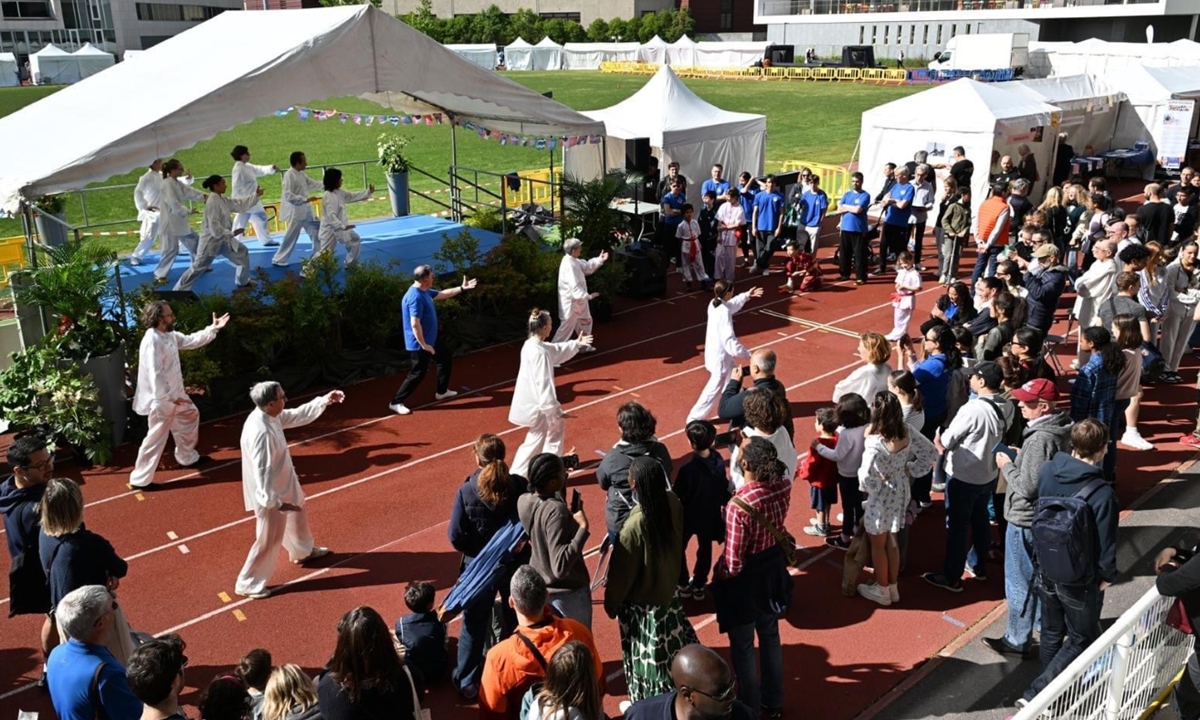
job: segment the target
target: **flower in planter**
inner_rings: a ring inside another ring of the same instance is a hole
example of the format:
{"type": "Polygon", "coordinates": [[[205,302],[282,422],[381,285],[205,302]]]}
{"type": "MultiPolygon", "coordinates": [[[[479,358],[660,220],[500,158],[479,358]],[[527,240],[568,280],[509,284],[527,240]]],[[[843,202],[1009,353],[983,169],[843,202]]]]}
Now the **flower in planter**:
{"type": "Polygon", "coordinates": [[[404,154],[404,150],[411,140],[409,137],[384,133],[378,137],[377,146],[380,165],[389,173],[400,173],[407,172],[409,168],[409,162],[404,154]]]}

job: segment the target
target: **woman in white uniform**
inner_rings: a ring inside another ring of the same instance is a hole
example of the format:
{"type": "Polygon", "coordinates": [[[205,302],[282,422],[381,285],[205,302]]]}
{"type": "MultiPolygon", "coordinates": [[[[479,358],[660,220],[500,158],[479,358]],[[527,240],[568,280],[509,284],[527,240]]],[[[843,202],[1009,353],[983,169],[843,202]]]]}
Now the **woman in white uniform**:
{"type": "Polygon", "coordinates": [[[177,291],[190,291],[201,274],[210,270],[213,262],[219,254],[235,265],[235,286],[241,289],[250,283],[250,263],[249,252],[238,238],[243,232],[230,227],[232,215],[256,204],[263,191],[260,187],[250,196],[230,199],[225,197],[226,185],[225,179],[218,175],[212,175],[203,182],[203,187],[210,193],[206,202],[198,253],[193,260],[192,266],[182,275],[173,289],[177,291]]]}
{"type": "Polygon", "coordinates": [[[688,414],[687,421],[707,419],[712,413],[716,402],[737,361],[741,359],[748,360],[751,354],[741,343],[734,332],[732,316],[741,310],[749,299],[763,296],[763,289],[755,286],[748,291],[732,297],[733,281],[718,280],[713,287],[713,298],[707,310],[708,318],[704,356],[705,367],[710,373],[710,377],[695,405],[688,414]]]}
{"type": "Polygon", "coordinates": [[[160,232],[162,251],[159,262],[154,271],[154,275],[158,283],[165,283],[178,253],[180,242],[186,247],[194,264],[200,236],[189,226],[188,217],[199,212],[188,208],[186,201],[206,201],[206,196],[178,179],[185,173],[182,164],[178,159],[171,159],[162,165],[163,180],[160,199],[160,232]]]}
{"type": "Polygon", "coordinates": [[[561,342],[546,342],[552,328],[550,313],[534,308],[528,320],[528,338],[521,349],[521,362],[508,420],[515,425],[528,428],[526,438],[514,455],[512,474],[525,476],[531,459],[541,453],[560,454],[564,443],[565,429],[562,408],[557,399],[554,376],[554,367],[574,357],[581,350],[592,345],[592,335],[582,335],[576,340],[561,342]]]}
{"type": "Polygon", "coordinates": [[[319,252],[333,253],[337,242],[347,247],[345,263],[348,267],[356,262],[360,253],[361,237],[354,230],[355,225],[348,223],[346,206],[350,203],[368,200],[374,191],[374,186],[370,184],[366,190],[353,193],[341,189],[343,179],[341,170],[334,168],[327,168],[323,177],[324,194],[322,201],[322,214],[318,236],[320,243],[319,252]]]}
{"type": "MultiPolygon", "coordinates": [[[[276,165],[254,165],[249,163],[250,153],[246,146],[238,145],[233,148],[231,155],[235,161],[232,171],[232,195],[237,198],[260,196],[257,179],[262,176],[274,174],[280,170],[276,165]]],[[[265,246],[279,245],[278,241],[273,240],[268,230],[266,212],[260,201],[256,202],[253,206],[238,214],[233,226],[234,230],[243,230],[249,223],[253,228],[257,239],[265,246]]]]}

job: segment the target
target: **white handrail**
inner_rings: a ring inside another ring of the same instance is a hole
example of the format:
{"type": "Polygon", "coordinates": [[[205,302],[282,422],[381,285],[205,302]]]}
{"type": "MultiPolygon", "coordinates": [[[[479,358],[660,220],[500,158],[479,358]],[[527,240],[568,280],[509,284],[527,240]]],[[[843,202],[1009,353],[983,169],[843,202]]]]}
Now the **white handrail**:
{"type": "Polygon", "coordinates": [[[1118,618],[1110,628],[1106,631],[1025,707],[1018,712],[1012,720],[1033,720],[1040,717],[1071,718],[1075,720],[1135,720],[1184,665],[1192,648],[1193,638],[1165,625],[1165,618],[1175,599],[1161,595],[1152,587],[1118,618]]]}

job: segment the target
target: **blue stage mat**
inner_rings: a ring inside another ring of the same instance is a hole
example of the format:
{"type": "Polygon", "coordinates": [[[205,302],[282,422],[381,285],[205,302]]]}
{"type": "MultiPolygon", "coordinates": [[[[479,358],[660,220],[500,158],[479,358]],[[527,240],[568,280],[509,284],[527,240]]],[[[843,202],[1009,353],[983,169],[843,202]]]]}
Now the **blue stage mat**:
{"type": "MultiPolygon", "coordinates": [[[[375,261],[386,265],[396,260],[398,271],[409,273],[417,264],[433,264],[433,255],[442,245],[444,236],[454,237],[465,227],[479,242],[480,252],[486,252],[499,244],[501,235],[430,216],[419,215],[356,223],[356,230],[362,238],[360,262],[375,261]]],[[[250,254],[252,276],[260,268],[264,268],[270,280],[282,279],[288,272],[299,273],[302,259],[312,256],[312,247],[307,236],[303,231],[287,268],[273,266],[270,261],[277,248],[264,246],[254,237],[245,242],[250,254]]],[[[211,272],[203,274],[192,289],[198,293],[230,293],[233,289],[234,268],[224,257],[218,257],[211,272]]],[[[160,256],[157,252],[150,252],[139,267],[122,260],[120,267],[122,285],[126,292],[136,291],[140,286],[154,283],[153,272],[160,256]]],[[[191,256],[182,248],[162,289],[171,289],[191,263],[191,256]]],[[[338,244],[335,252],[340,264],[345,256],[345,248],[338,244]]],[[[275,238],[282,239],[282,234],[275,234],[275,238]]]]}

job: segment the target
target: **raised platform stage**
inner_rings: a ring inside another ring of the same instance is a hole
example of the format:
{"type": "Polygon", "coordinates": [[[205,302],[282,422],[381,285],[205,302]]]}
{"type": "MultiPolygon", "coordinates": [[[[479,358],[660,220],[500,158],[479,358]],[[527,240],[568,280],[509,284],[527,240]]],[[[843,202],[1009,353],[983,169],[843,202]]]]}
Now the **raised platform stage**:
{"type": "MultiPolygon", "coordinates": [[[[479,241],[480,252],[486,252],[499,244],[501,235],[465,226],[460,223],[425,215],[360,222],[355,227],[362,238],[360,262],[376,261],[385,264],[398,262],[398,271],[409,273],[418,264],[433,264],[433,254],[441,248],[445,236],[453,237],[465,228],[479,241]]],[[[252,274],[263,267],[271,280],[283,279],[289,272],[299,273],[302,261],[312,255],[312,246],[306,234],[302,232],[288,267],[276,267],[270,263],[277,247],[264,245],[253,237],[244,243],[250,252],[252,274]]],[[[212,266],[212,271],[203,275],[192,289],[197,293],[230,293],[233,289],[234,268],[225,258],[219,257],[212,266]]],[[[160,257],[157,252],[151,252],[138,267],[122,261],[120,268],[122,287],[127,292],[136,291],[140,286],[154,283],[153,271],[160,257]]],[[[171,289],[191,263],[191,256],[182,247],[162,289],[171,289]]],[[[345,248],[338,244],[335,254],[340,263],[345,255],[345,248]]],[[[275,234],[274,238],[282,240],[282,234],[275,234]]]]}

